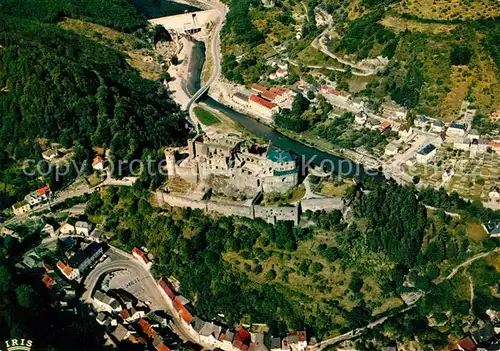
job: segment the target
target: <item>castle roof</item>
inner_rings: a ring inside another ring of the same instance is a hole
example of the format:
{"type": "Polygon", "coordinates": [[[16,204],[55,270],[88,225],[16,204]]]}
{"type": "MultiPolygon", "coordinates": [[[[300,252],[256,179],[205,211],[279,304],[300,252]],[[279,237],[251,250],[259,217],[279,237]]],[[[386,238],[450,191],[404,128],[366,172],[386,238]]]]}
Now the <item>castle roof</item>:
{"type": "Polygon", "coordinates": [[[272,148],[271,146],[268,151],[266,157],[273,162],[284,163],[293,161],[297,158],[295,156],[288,152],[284,151],[280,149],[272,148]]]}

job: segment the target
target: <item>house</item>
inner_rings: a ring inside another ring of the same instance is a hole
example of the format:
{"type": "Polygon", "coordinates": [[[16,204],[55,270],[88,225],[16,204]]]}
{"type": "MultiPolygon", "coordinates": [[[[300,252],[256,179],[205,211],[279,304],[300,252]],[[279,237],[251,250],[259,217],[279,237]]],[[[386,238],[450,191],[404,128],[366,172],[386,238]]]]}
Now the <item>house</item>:
{"type": "Polygon", "coordinates": [[[122,325],[120,323],[116,328],[111,335],[119,342],[124,340],[128,338],[128,337],[132,335],[132,333],[122,325]]]}
{"type": "Polygon", "coordinates": [[[96,321],[101,325],[104,325],[108,319],[108,315],[104,312],[99,312],[96,317],[96,321]]]}
{"type": "Polygon", "coordinates": [[[178,298],[180,297],[175,297],[173,301],[174,305],[174,307],[184,322],[189,325],[194,317],[191,314],[187,309],[182,303],[182,300],[178,298]]]}
{"type": "Polygon", "coordinates": [[[458,123],[456,122],[451,122],[446,131],[446,136],[453,137],[462,137],[464,136],[466,132],[466,128],[465,124],[458,123]]]}
{"type": "Polygon", "coordinates": [[[26,213],[30,210],[30,204],[25,200],[22,201],[17,203],[12,206],[13,211],[16,216],[20,216],[26,213]]]}
{"type": "Polygon", "coordinates": [[[59,229],[59,234],[62,235],[67,235],[74,234],[75,232],[75,228],[73,223],[71,223],[71,220],[68,220],[67,222],[62,225],[61,226],[59,229]]]}
{"type": "Polygon", "coordinates": [[[279,112],[279,109],[277,105],[269,101],[268,101],[257,95],[251,95],[249,104],[251,108],[255,109],[256,112],[270,120],[272,120],[274,114],[279,112]]]}
{"type": "Polygon", "coordinates": [[[380,122],[378,120],[374,119],[368,119],[365,125],[365,127],[371,130],[376,130],[380,129],[380,122]]]}
{"type": "Polygon", "coordinates": [[[77,279],[80,275],[79,269],[75,269],[66,264],[60,260],[59,260],[56,265],[57,267],[61,272],[68,280],[72,280],[77,279]]]}
{"type": "Polygon", "coordinates": [[[132,255],[148,270],[151,268],[152,264],[152,262],[151,262],[143,251],[137,248],[134,248],[132,251],[132,255]]]}
{"type": "MultiPolygon", "coordinates": [[[[208,343],[215,346],[217,343],[220,335],[222,331],[221,327],[211,322],[203,322],[203,324],[201,328],[198,332],[199,336],[201,342],[208,343]]],[[[199,328],[199,323],[198,326],[199,328]]]]}
{"type": "Polygon", "coordinates": [[[48,289],[52,288],[52,287],[55,283],[54,279],[47,274],[44,274],[41,281],[48,289]]]}
{"type": "Polygon", "coordinates": [[[394,142],[390,142],[385,148],[385,150],[384,154],[390,156],[396,155],[398,152],[399,144],[393,141],[394,142]]]}
{"type": "Polygon", "coordinates": [[[97,310],[104,311],[111,313],[119,313],[122,309],[121,304],[114,298],[108,295],[100,290],[96,290],[93,296],[93,303],[97,310]]]}
{"type": "Polygon", "coordinates": [[[437,152],[437,151],[436,147],[432,144],[428,144],[417,151],[416,158],[416,162],[420,164],[425,164],[429,162],[434,156],[437,152]]]}
{"type": "Polygon", "coordinates": [[[488,341],[492,339],[495,335],[495,331],[493,325],[489,322],[480,321],[479,326],[476,330],[472,332],[472,337],[476,344],[479,345],[483,344],[488,341]]]}
{"type": "Polygon", "coordinates": [[[488,195],[488,203],[496,206],[500,206],[500,187],[495,185],[495,186],[492,187],[488,195]]]}
{"type": "Polygon", "coordinates": [[[467,136],[471,141],[475,139],[479,139],[480,138],[480,134],[479,133],[476,129],[471,129],[473,130],[470,130],[467,136]]]}
{"type": "Polygon", "coordinates": [[[104,161],[102,157],[98,155],[93,160],[92,164],[92,168],[97,171],[102,171],[104,168],[104,161]]]}
{"type": "Polygon", "coordinates": [[[159,335],[149,322],[142,318],[137,322],[137,326],[139,331],[146,339],[147,340],[152,341],[159,335]]]}
{"type": "Polygon", "coordinates": [[[341,104],[340,105],[340,106],[344,105],[351,99],[351,95],[347,92],[340,90],[334,89],[326,85],[322,85],[320,88],[320,92],[331,102],[335,105],[341,104]]]}
{"type": "Polygon", "coordinates": [[[363,111],[361,111],[355,114],[355,123],[357,123],[359,125],[364,125],[366,123],[368,115],[363,111]]]}
{"type": "Polygon", "coordinates": [[[387,119],[398,120],[405,120],[408,112],[408,109],[405,107],[400,105],[393,101],[389,102],[389,103],[382,105],[382,116],[387,119]]]}
{"type": "Polygon", "coordinates": [[[55,231],[53,226],[47,223],[43,228],[42,227],[41,234],[42,236],[46,236],[55,237],[55,231]]]}
{"type": "Polygon", "coordinates": [[[288,75],[288,71],[284,69],[280,68],[278,70],[270,74],[269,77],[271,80],[275,80],[287,77],[288,75]]]}
{"type": "Polygon", "coordinates": [[[6,227],[2,227],[1,229],[0,227],[0,237],[1,237],[9,236],[16,239],[20,241],[21,239],[21,238],[18,233],[17,233],[13,230],[10,229],[6,227]]]}
{"type": "Polygon", "coordinates": [[[163,296],[168,299],[172,301],[174,300],[175,296],[175,295],[168,285],[163,279],[164,278],[160,278],[157,283],[163,296]]]}
{"type": "Polygon", "coordinates": [[[78,269],[80,273],[83,273],[90,267],[103,255],[104,251],[102,245],[96,242],[92,242],[84,249],[79,250],[70,258],[68,263],[70,267],[75,268],[73,269],[78,269]]]}
{"type": "Polygon", "coordinates": [[[500,222],[488,222],[483,224],[483,227],[490,237],[500,237],[500,222]]]}
{"type": "Polygon", "coordinates": [[[406,139],[410,137],[413,133],[413,128],[411,126],[406,129],[400,129],[398,132],[399,137],[403,139],[406,139]]]}
{"type": "Polygon", "coordinates": [[[249,96],[246,94],[240,92],[236,92],[232,97],[234,101],[240,105],[245,106],[243,107],[248,107],[249,101],[249,96]]]}
{"type": "Polygon", "coordinates": [[[465,337],[459,341],[457,346],[459,350],[466,351],[473,351],[477,349],[477,347],[471,337],[465,337]]]}
{"type": "Polygon", "coordinates": [[[500,120],[500,110],[493,112],[489,115],[489,117],[491,120],[496,122],[500,120]]]}
{"type": "Polygon", "coordinates": [[[476,156],[474,155],[486,153],[488,148],[488,143],[486,140],[480,139],[473,139],[470,146],[471,157],[476,156]]]}
{"type": "Polygon", "coordinates": [[[42,156],[45,160],[50,161],[58,156],[58,154],[54,151],[50,149],[45,151],[42,154],[42,156]]]}
{"type": "Polygon", "coordinates": [[[427,116],[423,115],[419,115],[415,118],[414,123],[415,127],[417,127],[421,128],[426,127],[429,123],[429,119],[427,116]]]}
{"type": "Polygon", "coordinates": [[[433,132],[440,133],[444,131],[445,127],[445,126],[444,122],[440,120],[437,120],[432,124],[431,128],[431,132],[433,132]]]}
{"type": "Polygon", "coordinates": [[[25,199],[30,205],[32,207],[36,206],[43,202],[47,201],[50,194],[50,189],[48,185],[47,185],[43,187],[42,187],[31,193],[25,196],[25,199]]]}
{"type": "Polygon", "coordinates": [[[379,126],[379,127],[382,132],[391,127],[391,123],[388,121],[382,121],[379,126]]]}
{"type": "Polygon", "coordinates": [[[453,169],[452,168],[448,168],[444,173],[443,171],[442,177],[442,181],[444,182],[448,182],[453,177],[454,173],[453,169]]]}
{"type": "Polygon", "coordinates": [[[76,235],[88,236],[90,234],[92,227],[93,226],[89,223],[84,221],[77,221],[75,224],[75,229],[76,235]]]}

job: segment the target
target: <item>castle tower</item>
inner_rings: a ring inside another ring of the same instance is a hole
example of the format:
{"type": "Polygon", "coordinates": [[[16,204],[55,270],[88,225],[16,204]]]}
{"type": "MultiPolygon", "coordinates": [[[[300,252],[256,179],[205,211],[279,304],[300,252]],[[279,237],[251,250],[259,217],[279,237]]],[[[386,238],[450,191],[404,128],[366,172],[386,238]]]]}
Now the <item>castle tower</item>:
{"type": "Polygon", "coordinates": [[[174,152],[170,151],[167,149],[165,149],[165,157],[167,169],[167,175],[168,179],[173,179],[176,175],[176,161],[174,152]]]}

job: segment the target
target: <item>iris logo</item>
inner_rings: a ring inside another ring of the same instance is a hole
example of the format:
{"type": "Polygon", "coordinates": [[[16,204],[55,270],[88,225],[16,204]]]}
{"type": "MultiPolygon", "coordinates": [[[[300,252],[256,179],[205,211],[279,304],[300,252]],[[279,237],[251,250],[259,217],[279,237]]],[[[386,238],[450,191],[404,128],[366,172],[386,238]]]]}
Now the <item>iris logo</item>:
{"type": "Polygon", "coordinates": [[[6,347],[6,351],[30,351],[33,344],[32,340],[24,339],[13,339],[5,342],[6,347]]]}

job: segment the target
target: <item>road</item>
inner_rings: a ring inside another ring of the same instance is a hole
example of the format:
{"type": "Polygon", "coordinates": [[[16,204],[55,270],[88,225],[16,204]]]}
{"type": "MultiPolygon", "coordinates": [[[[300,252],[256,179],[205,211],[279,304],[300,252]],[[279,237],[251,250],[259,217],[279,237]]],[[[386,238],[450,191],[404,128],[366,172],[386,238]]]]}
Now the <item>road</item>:
{"type": "Polygon", "coordinates": [[[487,252],[481,253],[476,255],[464,262],[457,266],[452,270],[448,276],[438,281],[437,285],[438,284],[445,280],[448,280],[454,277],[461,268],[468,266],[477,260],[485,257],[489,255],[494,252],[500,252],[500,247],[498,247],[494,249],[487,252]]]}
{"type": "Polygon", "coordinates": [[[363,68],[356,64],[349,61],[345,60],[330,52],[328,48],[324,42],[324,37],[322,33],[321,35],[311,42],[311,46],[320,51],[324,54],[336,60],[341,63],[359,71],[352,71],[352,74],[358,76],[370,76],[376,74],[376,70],[372,69],[363,68]]]}

